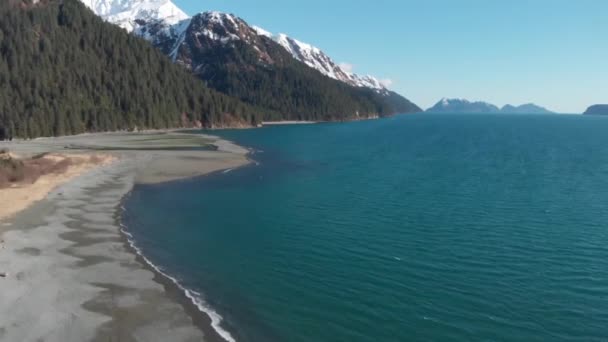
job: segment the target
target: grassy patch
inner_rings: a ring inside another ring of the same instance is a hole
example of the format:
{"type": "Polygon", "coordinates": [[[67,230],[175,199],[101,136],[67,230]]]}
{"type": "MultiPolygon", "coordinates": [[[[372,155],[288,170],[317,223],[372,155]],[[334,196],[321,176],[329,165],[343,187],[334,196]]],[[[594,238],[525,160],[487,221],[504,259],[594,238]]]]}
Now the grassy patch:
{"type": "Polygon", "coordinates": [[[8,187],[14,184],[33,184],[41,176],[54,173],[64,173],[73,162],[69,159],[64,159],[58,160],[51,158],[45,158],[45,155],[37,155],[32,158],[20,160],[11,157],[8,153],[5,152],[0,154],[0,189],[8,187]]]}
{"type": "Polygon", "coordinates": [[[8,158],[2,157],[0,160],[0,188],[8,186],[11,183],[18,182],[22,181],[25,177],[25,166],[22,161],[13,159],[9,157],[8,158]]]}

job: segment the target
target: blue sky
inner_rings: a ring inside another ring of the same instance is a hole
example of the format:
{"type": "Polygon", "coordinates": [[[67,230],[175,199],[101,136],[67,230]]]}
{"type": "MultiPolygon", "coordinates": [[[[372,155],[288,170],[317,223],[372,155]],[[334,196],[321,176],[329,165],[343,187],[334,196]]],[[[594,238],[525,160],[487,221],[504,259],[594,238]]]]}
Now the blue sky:
{"type": "Polygon", "coordinates": [[[593,103],[608,103],[608,0],[377,0],[373,1],[351,0],[172,0],[181,8],[190,14],[208,10],[217,10],[237,14],[250,24],[260,26],[274,33],[283,33],[321,48],[337,62],[352,64],[355,72],[392,80],[392,88],[424,108],[429,107],[443,97],[454,97],[488,101],[498,105],[533,102],[560,112],[579,113],[593,103]]]}

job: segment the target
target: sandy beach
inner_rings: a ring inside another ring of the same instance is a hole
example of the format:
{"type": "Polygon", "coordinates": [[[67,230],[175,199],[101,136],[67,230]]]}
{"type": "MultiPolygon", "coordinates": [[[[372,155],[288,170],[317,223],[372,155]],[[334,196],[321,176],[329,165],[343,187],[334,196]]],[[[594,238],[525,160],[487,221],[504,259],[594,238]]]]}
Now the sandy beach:
{"type": "Polygon", "coordinates": [[[262,126],[270,126],[287,125],[291,125],[310,124],[316,124],[320,122],[314,121],[305,121],[287,120],[283,120],[281,121],[266,121],[262,122],[262,126]]]}
{"type": "MultiPolygon", "coordinates": [[[[142,134],[112,133],[0,143],[0,147],[22,156],[30,156],[41,153],[56,153],[83,156],[100,153],[111,156],[98,163],[84,163],[62,174],[40,179],[35,183],[19,191],[36,193],[4,212],[0,220],[0,272],[6,276],[0,279],[0,341],[223,341],[211,327],[210,319],[200,312],[166,279],[154,271],[129,245],[119,225],[119,207],[122,199],[136,183],[156,183],[191,177],[248,164],[247,150],[215,137],[177,133],[158,133],[142,134]]],[[[1,206],[7,208],[16,189],[2,189],[0,193],[1,206]]]]}

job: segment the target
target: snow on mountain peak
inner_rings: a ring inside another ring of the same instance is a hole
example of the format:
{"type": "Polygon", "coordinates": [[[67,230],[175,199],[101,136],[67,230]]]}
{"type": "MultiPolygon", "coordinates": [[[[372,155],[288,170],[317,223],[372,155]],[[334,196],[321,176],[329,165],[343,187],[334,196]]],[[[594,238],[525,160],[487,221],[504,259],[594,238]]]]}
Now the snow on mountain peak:
{"type": "Polygon", "coordinates": [[[214,11],[208,11],[195,15],[192,19],[192,23],[191,28],[195,30],[198,34],[203,35],[212,40],[225,44],[234,41],[241,40],[254,45],[254,41],[259,35],[255,29],[251,27],[242,19],[232,14],[214,11]]]}
{"type": "Polygon", "coordinates": [[[235,16],[231,14],[226,13],[217,11],[205,11],[207,12],[202,12],[201,14],[204,18],[210,22],[218,24],[223,24],[226,20],[234,24],[235,22],[235,16]]]}
{"type": "Polygon", "coordinates": [[[294,58],[303,63],[329,77],[343,82],[353,86],[370,88],[379,91],[387,91],[386,87],[377,79],[371,76],[360,76],[351,72],[350,68],[344,68],[336,63],[319,48],[290,37],[282,33],[275,35],[257,26],[252,26],[258,35],[270,38],[274,40],[289,52],[294,58]]]}
{"type": "Polygon", "coordinates": [[[153,21],[161,21],[167,25],[175,25],[181,21],[189,19],[188,15],[169,0],[81,0],[84,4],[105,20],[115,24],[131,32],[136,29],[139,25],[137,21],[142,20],[146,22],[153,21]]]}
{"type": "Polygon", "coordinates": [[[285,34],[281,33],[276,36],[276,41],[287,49],[293,54],[300,54],[303,59],[313,57],[312,55],[317,54],[322,54],[321,50],[311,45],[292,38],[285,34]]]}
{"type": "Polygon", "coordinates": [[[252,26],[252,27],[257,34],[261,36],[266,36],[264,37],[272,38],[273,34],[271,32],[267,31],[260,27],[256,26],[252,26]]]}
{"type": "Polygon", "coordinates": [[[454,104],[458,104],[459,103],[464,104],[468,104],[472,103],[468,100],[463,98],[449,98],[445,97],[441,99],[438,104],[439,104],[444,107],[454,104]]]}

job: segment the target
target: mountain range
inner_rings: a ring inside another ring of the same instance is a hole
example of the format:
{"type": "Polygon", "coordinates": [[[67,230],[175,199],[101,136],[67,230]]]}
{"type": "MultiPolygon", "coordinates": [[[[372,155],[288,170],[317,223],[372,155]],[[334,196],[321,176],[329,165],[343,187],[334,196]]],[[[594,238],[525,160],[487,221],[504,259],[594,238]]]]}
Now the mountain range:
{"type": "Polygon", "coordinates": [[[433,113],[495,113],[518,114],[549,114],[553,112],[543,107],[530,103],[517,106],[510,105],[508,104],[500,108],[495,105],[486,102],[478,101],[472,102],[465,99],[453,99],[443,98],[432,107],[426,110],[426,112],[433,113]]]}
{"type": "MultiPolygon", "coordinates": [[[[423,110],[373,76],[360,76],[339,64],[319,48],[281,33],[273,34],[232,14],[210,11],[190,16],[169,0],[8,0],[0,3],[3,19],[0,23],[0,139],[16,136],[25,137],[140,128],[199,127],[252,127],[264,121],[290,120],[335,121],[365,119],[423,110]]],[[[485,102],[472,102],[460,99],[443,99],[426,112],[509,113],[551,113],[546,109],[533,104],[499,107],[485,102]]],[[[588,115],[604,110],[595,106],[588,110],[588,115]]]]}
{"type": "Polygon", "coordinates": [[[282,34],[274,35],[259,27],[250,25],[242,19],[232,14],[209,11],[189,17],[169,0],[81,0],[102,18],[123,28],[129,32],[147,40],[177,63],[185,67],[200,78],[210,87],[254,105],[283,113],[277,119],[304,119],[327,120],[391,115],[397,113],[420,111],[418,107],[400,95],[387,89],[380,81],[371,76],[360,76],[343,69],[320,49],[282,34]]]}
{"type": "MultiPolygon", "coordinates": [[[[169,39],[174,43],[173,52],[179,43],[176,39],[186,30],[191,22],[191,18],[173,3],[169,0],[80,0],[87,6],[104,19],[153,42],[157,45],[161,44],[161,40],[169,39]]],[[[388,90],[380,81],[371,75],[360,76],[344,69],[318,48],[290,37],[282,33],[275,35],[257,26],[251,26],[244,29],[252,29],[259,35],[269,37],[285,48],[296,59],[327,76],[354,86],[382,90],[388,90]]],[[[207,18],[211,18],[217,23],[228,28],[239,22],[249,26],[241,19],[231,14],[216,12],[202,12],[201,15],[207,18]]],[[[238,30],[231,30],[231,33],[206,31],[202,32],[210,37],[227,42],[238,38],[232,35],[238,30]]]]}
{"type": "Polygon", "coordinates": [[[190,17],[168,0],[0,0],[0,136],[0,140],[21,137],[27,138],[130,129],[191,127],[253,127],[264,121],[287,120],[338,121],[372,118],[421,110],[417,106],[371,77],[360,77],[341,68],[320,50],[282,35],[271,35],[231,14],[216,12],[206,12],[190,17]]]}

